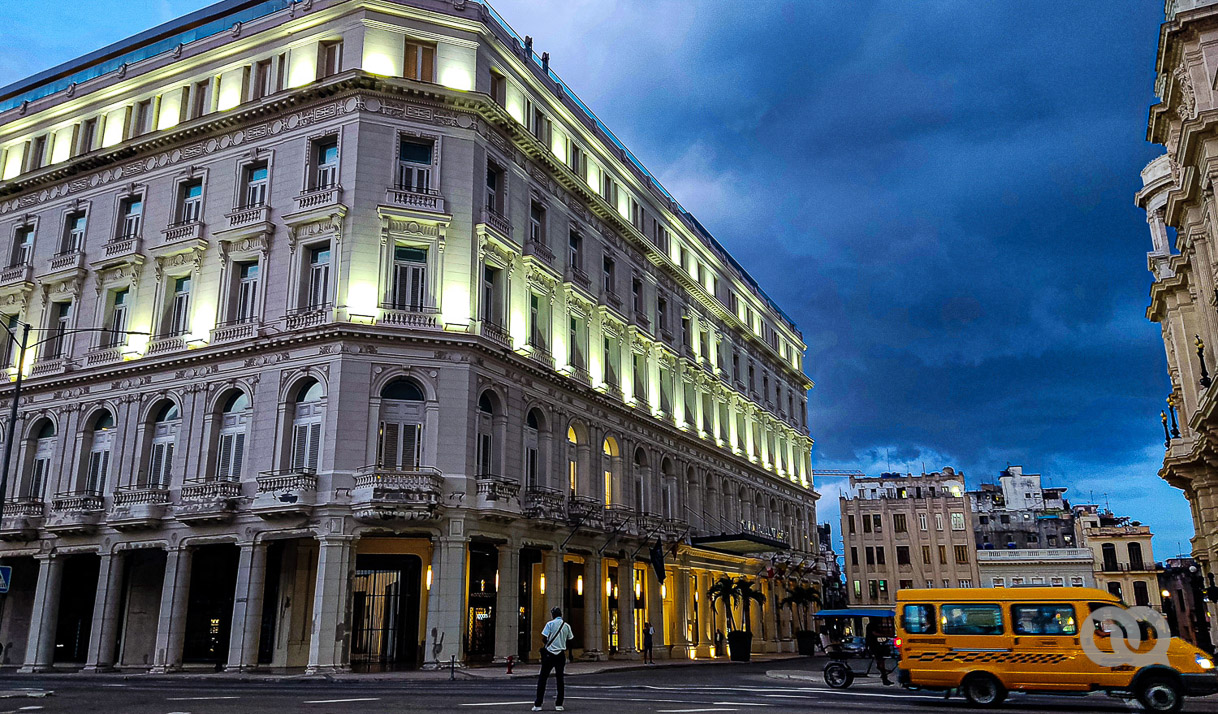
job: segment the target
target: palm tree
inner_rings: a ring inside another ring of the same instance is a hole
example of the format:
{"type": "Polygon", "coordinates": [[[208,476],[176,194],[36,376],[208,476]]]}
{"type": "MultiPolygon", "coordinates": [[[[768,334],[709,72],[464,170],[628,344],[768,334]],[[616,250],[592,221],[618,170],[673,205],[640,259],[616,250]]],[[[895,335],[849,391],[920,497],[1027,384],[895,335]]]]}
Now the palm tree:
{"type": "Polygon", "coordinates": [[[733,580],[726,576],[721,576],[706,593],[712,608],[714,607],[716,602],[723,602],[725,613],[725,619],[728,633],[735,629],[732,608],[735,603],[739,601],[740,595],[733,580]]]}
{"type": "Polygon", "coordinates": [[[820,605],[822,601],[820,593],[815,587],[802,585],[795,585],[782,600],[782,604],[791,608],[793,619],[798,621],[800,629],[808,630],[809,609],[813,605],[820,605]]]}
{"type": "Polygon", "coordinates": [[[742,618],[744,622],[744,630],[751,633],[750,603],[755,601],[758,605],[758,608],[763,608],[765,599],[764,593],[760,589],[756,589],[753,582],[743,577],[736,579],[734,586],[738,597],[742,603],[742,618]]]}

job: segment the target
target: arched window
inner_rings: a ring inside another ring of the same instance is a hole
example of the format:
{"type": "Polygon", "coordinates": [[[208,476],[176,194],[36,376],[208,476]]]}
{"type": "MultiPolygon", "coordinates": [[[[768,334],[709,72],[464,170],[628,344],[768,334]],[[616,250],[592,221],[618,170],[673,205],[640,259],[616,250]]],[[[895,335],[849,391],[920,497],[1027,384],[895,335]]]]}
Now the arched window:
{"type": "Polygon", "coordinates": [[[1142,551],[1140,543],[1131,541],[1128,545],[1128,553],[1130,570],[1144,570],[1144,564],[1142,551]]]}
{"type": "Polygon", "coordinates": [[[153,416],[152,431],[152,440],[147,469],[147,484],[149,488],[164,489],[170,486],[176,440],[181,422],[179,407],[172,402],[166,401],[153,416]]]}
{"type": "Polygon", "coordinates": [[[578,452],[579,438],[573,424],[568,429],[567,439],[568,441],[568,484],[569,494],[572,498],[578,494],[579,469],[579,461],[578,452]]]}
{"type": "Polygon", "coordinates": [[[216,479],[223,481],[240,481],[242,476],[250,402],[248,397],[244,392],[236,391],[231,394],[222,405],[220,425],[216,479]]]}
{"type": "Polygon", "coordinates": [[[495,419],[496,411],[494,398],[491,392],[485,390],[479,399],[477,414],[477,433],[476,453],[478,475],[488,475],[495,474],[496,461],[495,454],[495,419]]]}
{"type": "Polygon", "coordinates": [[[45,495],[46,482],[48,478],[54,453],[55,440],[56,434],[54,424],[48,419],[44,419],[42,423],[34,433],[34,441],[32,445],[32,459],[28,489],[26,495],[33,499],[41,500],[45,495]]]}
{"type": "Polygon", "coordinates": [[[292,433],[290,468],[297,472],[312,473],[316,471],[320,458],[322,425],[325,411],[324,393],[321,385],[318,381],[310,379],[298,388],[294,406],[292,433]]]}
{"type": "Polygon", "coordinates": [[[378,455],[377,462],[380,468],[403,471],[416,471],[422,462],[422,440],[424,395],[418,385],[408,379],[398,379],[385,386],[381,392],[378,455]]]}
{"type": "Polygon", "coordinates": [[[89,454],[86,469],[85,492],[92,494],[103,494],[108,477],[115,430],[115,421],[112,414],[107,410],[102,410],[93,417],[88,438],[89,454]]]}
{"type": "Polygon", "coordinates": [[[661,475],[662,479],[661,490],[661,514],[664,518],[669,519],[675,518],[676,502],[676,479],[671,461],[665,458],[661,465],[661,475]]]}
{"type": "Polygon", "coordinates": [[[1112,543],[1103,543],[1101,546],[1103,565],[1103,569],[1107,571],[1114,571],[1118,570],[1118,564],[1116,556],[1115,545],[1112,543]]]}
{"type": "Polygon", "coordinates": [[[638,513],[643,513],[647,511],[647,490],[646,483],[649,469],[647,455],[644,449],[638,448],[635,453],[634,460],[634,504],[635,508],[638,513]]]}
{"type": "Polygon", "coordinates": [[[615,502],[615,494],[620,492],[617,473],[619,454],[617,442],[613,437],[606,437],[603,443],[604,471],[604,506],[612,506],[615,502]]]}
{"type": "Polygon", "coordinates": [[[541,441],[541,435],[544,419],[540,411],[535,408],[529,411],[526,417],[526,423],[524,433],[524,443],[525,461],[524,468],[526,489],[535,489],[545,481],[544,465],[546,461],[542,458],[541,441]]]}

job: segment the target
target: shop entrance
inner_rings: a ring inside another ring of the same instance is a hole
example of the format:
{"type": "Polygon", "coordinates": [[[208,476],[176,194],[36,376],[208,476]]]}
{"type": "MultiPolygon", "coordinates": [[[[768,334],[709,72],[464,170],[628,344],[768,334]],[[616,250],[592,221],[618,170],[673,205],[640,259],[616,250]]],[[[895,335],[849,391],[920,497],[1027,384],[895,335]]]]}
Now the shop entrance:
{"type": "Polygon", "coordinates": [[[417,668],[420,660],[419,630],[420,588],[422,568],[422,559],[412,555],[357,555],[353,591],[351,665],[355,671],[380,671],[417,668]]]}
{"type": "Polygon", "coordinates": [[[465,651],[467,660],[473,662],[488,662],[493,658],[495,639],[496,600],[499,586],[498,561],[498,550],[492,545],[471,543],[469,557],[468,608],[466,622],[466,636],[465,651]]]}

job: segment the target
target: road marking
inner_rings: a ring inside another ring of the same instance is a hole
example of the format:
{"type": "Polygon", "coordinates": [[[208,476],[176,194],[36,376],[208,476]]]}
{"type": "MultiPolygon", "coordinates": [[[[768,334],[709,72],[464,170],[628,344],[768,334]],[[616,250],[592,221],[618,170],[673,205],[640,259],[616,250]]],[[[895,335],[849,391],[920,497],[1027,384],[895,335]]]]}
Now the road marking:
{"type": "Polygon", "coordinates": [[[26,706],[18,708],[18,711],[30,711],[41,710],[45,708],[42,706],[26,706]]]}
{"type": "Polygon", "coordinates": [[[198,697],[175,697],[167,698],[167,701],[198,701],[221,700],[230,700],[239,699],[239,696],[200,696],[198,697]]]}
{"type": "Polygon", "coordinates": [[[657,710],[658,713],[681,713],[704,712],[713,712],[736,711],[738,709],[730,708],[693,708],[689,709],[679,709],[657,710]]]}
{"type": "Polygon", "coordinates": [[[866,697],[876,697],[894,699],[898,698],[903,699],[926,700],[934,699],[935,697],[913,695],[897,694],[875,693],[855,691],[833,690],[818,690],[820,689],[802,694],[765,694],[761,696],[776,698],[805,698],[822,694],[835,694],[866,697]]]}
{"type": "Polygon", "coordinates": [[[303,701],[302,704],[322,704],[345,703],[358,702],[377,701],[381,698],[348,698],[346,699],[316,700],[303,701]]]}
{"type": "Polygon", "coordinates": [[[502,706],[532,704],[534,700],[526,700],[524,701],[494,702],[478,703],[463,703],[459,706],[472,707],[502,706]]]}
{"type": "Polygon", "coordinates": [[[755,707],[769,707],[774,705],[763,703],[737,702],[720,701],[712,703],[715,705],[750,706],[755,707]]]}

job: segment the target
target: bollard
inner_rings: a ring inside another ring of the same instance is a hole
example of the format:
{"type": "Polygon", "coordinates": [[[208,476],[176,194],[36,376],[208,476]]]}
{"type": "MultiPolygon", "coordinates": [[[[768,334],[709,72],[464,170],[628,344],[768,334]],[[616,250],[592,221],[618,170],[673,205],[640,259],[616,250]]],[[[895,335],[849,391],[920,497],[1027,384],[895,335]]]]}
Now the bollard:
{"type": "Polygon", "coordinates": [[[513,674],[514,659],[514,655],[508,655],[506,664],[507,664],[506,674],[513,674]]]}
{"type": "Polygon", "coordinates": [[[455,681],[455,655],[452,655],[450,659],[450,681],[455,681]]]}

